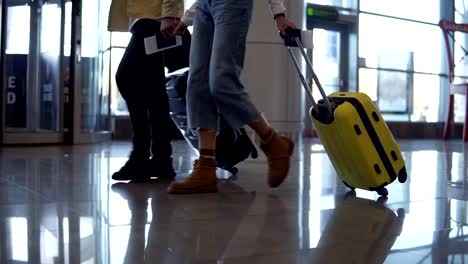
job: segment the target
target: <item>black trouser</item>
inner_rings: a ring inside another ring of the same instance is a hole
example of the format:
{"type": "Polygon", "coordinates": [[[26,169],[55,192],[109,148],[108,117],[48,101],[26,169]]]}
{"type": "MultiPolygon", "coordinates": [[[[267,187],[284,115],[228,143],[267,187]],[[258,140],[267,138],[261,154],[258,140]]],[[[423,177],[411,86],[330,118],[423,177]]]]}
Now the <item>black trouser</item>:
{"type": "Polygon", "coordinates": [[[121,61],[116,74],[116,82],[119,90],[127,105],[133,129],[133,150],[132,155],[136,155],[142,157],[148,157],[150,154],[150,149],[153,156],[164,159],[171,157],[172,153],[171,142],[171,121],[169,111],[168,97],[166,91],[164,66],[165,66],[171,71],[189,66],[188,62],[191,36],[187,31],[183,38],[184,46],[149,55],[145,54],[144,38],[154,36],[156,31],[160,29],[160,23],[151,19],[141,19],[131,28],[132,36],[121,61]]]}

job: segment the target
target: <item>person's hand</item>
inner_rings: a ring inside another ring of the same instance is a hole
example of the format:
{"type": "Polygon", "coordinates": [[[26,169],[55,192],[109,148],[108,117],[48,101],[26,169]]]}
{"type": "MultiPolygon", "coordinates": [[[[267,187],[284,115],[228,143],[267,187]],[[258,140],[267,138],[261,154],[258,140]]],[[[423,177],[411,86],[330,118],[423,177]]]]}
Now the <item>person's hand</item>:
{"type": "Polygon", "coordinates": [[[297,29],[297,25],[293,22],[287,18],[283,15],[280,15],[275,18],[277,25],[278,29],[280,32],[282,36],[287,36],[286,32],[285,30],[289,27],[294,28],[292,29],[297,29]]]}
{"type": "Polygon", "coordinates": [[[161,25],[160,30],[162,34],[163,37],[166,38],[172,37],[172,33],[173,33],[178,24],[179,20],[175,18],[163,18],[161,22],[161,25]]]}
{"type": "Polygon", "coordinates": [[[179,35],[183,35],[186,29],[187,29],[187,25],[181,21],[179,21],[177,26],[175,28],[172,34],[172,36],[179,35]]]}

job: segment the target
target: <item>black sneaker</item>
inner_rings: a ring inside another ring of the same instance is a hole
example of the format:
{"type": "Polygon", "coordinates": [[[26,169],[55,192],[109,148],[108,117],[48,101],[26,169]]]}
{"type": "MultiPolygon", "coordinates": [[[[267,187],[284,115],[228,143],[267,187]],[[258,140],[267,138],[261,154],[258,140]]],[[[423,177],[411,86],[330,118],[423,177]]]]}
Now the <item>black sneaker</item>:
{"type": "Polygon", "coordinates": [[[171,180],[175,178],[176,174],[173,168],[172,159],[173,158],[166,159],[162,159],[153,157],[149,160],[148,165],[148,177],[156,177],[159,179],[167,180],[171,180]]]}
{"type": "Polygon", "coordinates": [[[151,177],[147,174],[148,168],[148,159],[142,158],[140,157],[130,156],[129,160],[126,163],[120,170],[112,175],[112,180],[123,181],[136,181],[149,180],[151,177]]]}

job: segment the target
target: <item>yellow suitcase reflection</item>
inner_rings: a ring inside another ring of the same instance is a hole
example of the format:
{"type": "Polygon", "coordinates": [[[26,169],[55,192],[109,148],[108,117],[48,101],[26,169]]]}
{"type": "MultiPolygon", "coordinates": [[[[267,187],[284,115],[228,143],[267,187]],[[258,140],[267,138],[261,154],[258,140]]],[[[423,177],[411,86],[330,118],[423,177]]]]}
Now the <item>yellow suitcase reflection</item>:
{"type": "Polygon", "coordinates": [[[365,93],[349,92],[338,92],[327,96],[324,91],[301,42],[301,31],[288,28],[286,31],[288,36],[285,42],[292,60],[298,72],[300,79],[313,106],[310,111],[311,119],[337,173],[346,185],[352,189],[357,188],[375,191],[380,195],[387,196],[388,192],[385,186],[391,183],[396,179],[403,183],[407,178],[405,163],[400,150],[392,134],[381,115],[369,97],[365,93]],[[305,60],[314,81],[323,98],[317,103],[314,98],[308,83],[301,71],[300,65],[293,51],[294,47],[298,47],[305,60]]]}
{"type": "Polygon", "coordinates": [[[313,254],[310,263],[318,263],[322,264],[335,263],[386,263],[386,260],[402,231],[405,219],[406,213],[404,209],[400,208],[395,211],[386,206],[386,198],[380,197],[377,201],[354,197],[349,195],[342,201],[337,201],[336,207],[331,214],[322,233],[315,250],[317,254],[313,254]]]}

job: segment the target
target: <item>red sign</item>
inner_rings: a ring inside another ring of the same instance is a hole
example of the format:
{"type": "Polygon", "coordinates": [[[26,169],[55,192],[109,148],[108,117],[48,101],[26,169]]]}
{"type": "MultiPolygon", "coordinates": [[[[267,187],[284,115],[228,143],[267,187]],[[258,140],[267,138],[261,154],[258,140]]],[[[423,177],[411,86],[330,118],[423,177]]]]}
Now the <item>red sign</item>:
{"type": "Polygon", "coordinates": [[[440,27],[444,30],[449,31],[458,31],[468,33],[468,24],[458,24],[452,21],[445,20],[441,20],[439,23],[440,27]]]}

